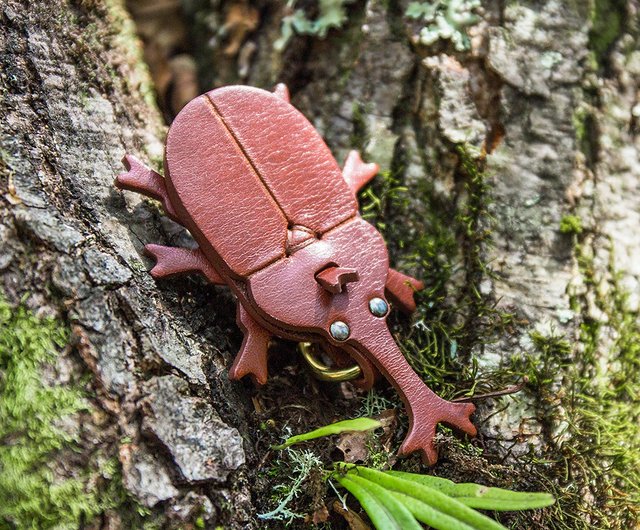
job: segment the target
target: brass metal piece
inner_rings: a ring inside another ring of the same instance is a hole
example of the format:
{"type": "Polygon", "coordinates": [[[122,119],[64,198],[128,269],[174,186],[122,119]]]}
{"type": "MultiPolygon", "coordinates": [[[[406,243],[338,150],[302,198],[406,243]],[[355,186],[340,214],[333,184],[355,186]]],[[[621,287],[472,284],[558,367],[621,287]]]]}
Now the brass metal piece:
{"type": "Polygon", "coordinates": [[[316,344],[306,342],[298,343],[298,348],[316,378],[323,381],[338,382],[352,380],[358,378],[361,374],[361,368],[357,364],[351,367],[338,369],[330,368],[317,358],[313,351],[316,344]]]}

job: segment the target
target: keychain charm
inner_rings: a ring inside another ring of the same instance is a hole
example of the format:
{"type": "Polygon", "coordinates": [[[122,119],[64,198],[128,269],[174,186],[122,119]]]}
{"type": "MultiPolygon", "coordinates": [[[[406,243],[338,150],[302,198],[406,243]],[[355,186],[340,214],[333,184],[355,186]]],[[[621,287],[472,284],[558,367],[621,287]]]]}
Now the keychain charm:
{"type": "MultiPolygon", "coordinates": [[[[128,154],[123,160],[128,171],[116,177],[116,186],[160,200],[168,216],[188,229],[200,248],[195,250],[147,244],[146,250],[157,262],[151,272],[154,278],[199,272],[212,283],[229,286],[237,298],[237,322],[245,336],[228,376],[236,380],[248,375],[259,385],[267,381],[267,348],[272,335],[304,343],[303,352],[310,362],[314,362],[310,349],[316,344],[350,377],[359,374],[357,383],[368,389],[380,373],[393,385],[403,400],[409,417],[409,431],[398,453],[403,454],[419,451],[427,464],[434,464],[438,458],[434,443],[436,425],[441,422],[474,436],[477,431],[469,419],[475,408],[474,404],[447,402],[431,391],[411,368],[388,330],[386,319],[390,308],[387,299],[404,311],[415,310],[414,291],[422,288],[422,282],[389,268],[387,249],[381,234],[359,215],[356,194],[378,171],[377,165],[364,163],[356,151],[349,153],[342,171],[313,125],[289,103],[288,89],[280,84],[273,93],[245,86],[222,87],[195,98],[177,115],[167,134],[163,177],[128,154]],[[343,368],[351,363],[357,363],[357,370],[343,368]]],[[[327,368],[319,364],[318,373],[327,368]]]]}

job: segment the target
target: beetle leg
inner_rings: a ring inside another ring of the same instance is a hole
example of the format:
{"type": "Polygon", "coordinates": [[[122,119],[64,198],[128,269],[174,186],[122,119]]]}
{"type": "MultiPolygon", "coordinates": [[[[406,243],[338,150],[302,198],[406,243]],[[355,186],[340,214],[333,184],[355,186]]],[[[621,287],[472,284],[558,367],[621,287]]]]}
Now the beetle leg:
{"type": "Polygon", "coordinates": [[[229,371],[229,377],[236,380],[242,378],[246,375],[250,375],[255,383],[261,385],[265,384],[268,376],[267,365],[267,352],[271,334],[259,325],[255,321],[246,311],[242,305],[238,301],[237,316],[237,322],[244,334],[242,345],[229,371]]]}
{"type": "Polygon", "coordinates": [[[132,155],[125,155],[122,161],[128,171],[117,176],[115,184],[118,188],[139,193],[161,202],[165,211],[170,218],[180,224],[182,224],[168,197],[164,178],[158,173],[147,167],[132,155]]]}
{"type": "Polygon", "coordinates": [[[226,283],[215,270],[199,248],[194,250],[190,249],[151,244],[147,244],[145,248],[146,253],[151,257],[155,258],[156,263],[151,271],[151,275],[156,279],[160,278],[169,277],[181,274],[198,272],[205,276],[211,283],[219,285],[226,285],[226,283]]]}
{"type": "Polygon", "coordinates": [[[354,195],[377,174],[379,167],[376,163],[366,163],[362,161],[359,151],[352,150],[348,154],[343,167],[343,176],[345,180],[354,194],[354,195]]]}
{"type": "Polygon", "coordinates": [[[412,277],[399,272],[394,269],[389,269],[385,287],[387,295],[400,309],[408,313],[415,311],[416,305],[414,298],[414,292],[424,289],[424,283],[412,277]]]}
{"type": "Polygon", "coordinates": [[[290,96],[288,88],[286,84],[282,83],[278,83],[275,87],[273,93],[274,91],[274,94],[288,103],[290,103],[290,96]]]}

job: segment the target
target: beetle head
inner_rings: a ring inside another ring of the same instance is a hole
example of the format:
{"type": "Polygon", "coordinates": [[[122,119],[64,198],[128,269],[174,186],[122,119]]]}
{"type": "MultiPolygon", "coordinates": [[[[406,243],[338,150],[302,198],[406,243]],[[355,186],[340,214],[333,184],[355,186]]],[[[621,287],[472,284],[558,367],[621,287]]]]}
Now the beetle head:
{"type": "Polygon", "coordinates": [[[388,311],[388,304],[385,298],[385,285],[388,272],[388,257],[385,242],[375,228],[359,217],[355,217],[332,229],[287,257],[272,264],[251,276],[248,283],[250,294],[257,306],[276,326],[293,331],[318,335],[332,343],[339,344],[361,328],[383,325],[388,311]]]}

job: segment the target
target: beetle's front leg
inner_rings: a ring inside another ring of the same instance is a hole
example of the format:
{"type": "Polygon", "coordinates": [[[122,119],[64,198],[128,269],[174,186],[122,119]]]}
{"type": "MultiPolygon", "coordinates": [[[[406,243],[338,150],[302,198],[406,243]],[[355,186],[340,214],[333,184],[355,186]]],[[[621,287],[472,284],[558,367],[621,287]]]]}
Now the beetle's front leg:
{"type": "Polygon", "coordinates": [[[265,384],[268,376],[267,363],[267,352],[271,335],[268,331],[261,327],[246,311],[240,302],[238,302],[237,313],[237,322],[244,334],[242,345],[229,371],[229,375],[230,379],[240,379],[246,375],[250,375],[255,383],[261,385],[265,384]]]}
{"type": "Polygon", "coordinates": [[[343,176],[349,187],[356,196],[358,191],[365,185],[378,173],[379,167],[376,163],[367,163],[363,162],[358,151],[352,150],[348,154],[343,167],[343,176]]]}
{"type": "Polygon", "coordinates": [[[182,223],[174,209],[168,196],[166,186],[165,179],[158,173],[142,164],[138,159],[131,155],[125,155],[122,161],[128,171],[116,176],[115,185],[120,189],[136,192],[161,202],[166,213],[171,219],[180,224],[182,223]]]}
{"type": "Polygon", "coordinates": [[[424,283],[412,277],[399,272],[394,269],[389,269],[385,287],[387,295],[395,305],[405,312],[412,313],[416,308],[416,304],[414,298],[414,292],[424,289],[424,283]]]}

